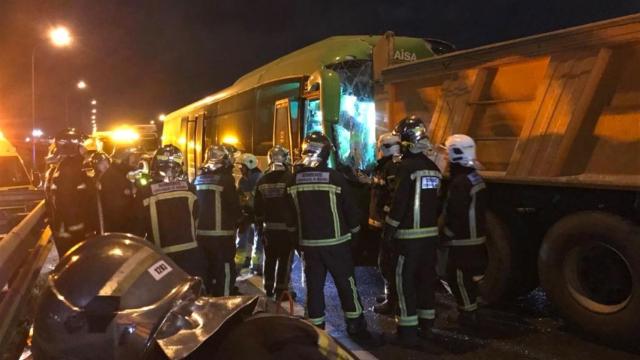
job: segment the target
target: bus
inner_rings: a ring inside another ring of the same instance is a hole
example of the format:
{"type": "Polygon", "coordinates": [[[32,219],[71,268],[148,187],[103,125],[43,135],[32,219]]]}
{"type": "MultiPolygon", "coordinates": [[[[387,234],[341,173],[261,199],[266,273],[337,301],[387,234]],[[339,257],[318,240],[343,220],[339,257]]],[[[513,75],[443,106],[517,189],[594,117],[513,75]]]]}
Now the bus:
{"type": "MultiPolygon", "coordinates": [[[[281,145],[291,150],[293,159],[299,159],[301,139],[311,131],[321,131],[331,139],[336,149],[329,164],[354,179],[357,172],[368,172],[376,165],[376,138],[388,129],[384,109],[376,109],[374,91],[382,69],[390,65],[424,59],[452,50],[453,46],[443,41],[419,38],[397,37],[388,32],[381,36],[356,35],[352,36],[334,36],[283,56],[239,78],[233,85],[170,113],[165,118],[162,137],[163,144],[172,144],[180,148],[185,155],[185,166],[189,179],[193,180],[203,159],[205,149],[210,145],[225,143],[257,156],[261,169],[266,167],[266,154],[273,145],[281,145]]],[[[363,206],[363,223],[366,224],[368,189],[361,187],[354,181],[354,189],[363,206]]],[[[376,248],[362,250],[374,262],[376,248]]]]}

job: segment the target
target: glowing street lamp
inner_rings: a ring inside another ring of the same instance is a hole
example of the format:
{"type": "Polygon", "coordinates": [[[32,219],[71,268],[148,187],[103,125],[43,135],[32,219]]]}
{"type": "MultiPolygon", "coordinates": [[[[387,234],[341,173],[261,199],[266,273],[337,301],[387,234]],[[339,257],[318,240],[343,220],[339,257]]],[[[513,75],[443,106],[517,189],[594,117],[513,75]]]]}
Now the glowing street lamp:
{"type": "MultiPolygon", "coordinates": [[[[73,40],[69,29],[63,26],[57,26],[49,29],[48,36],[51,44],[55,47],[61,48],[70,46],[73,40]]],[[[35,86],[36,81],[35,72],[35,68],[36,50],[39,44],[35,44],[32,49],[31,56],[31,89],[32,131],[36,126],[36,109],[35,86]]],[[[35,141],[32,144],[32,166],[35,171],[36,169],[36,158],[35,141]]]]}
{"type": "Polygon", "coordinates": [[[85,81],[81,80],[76,84],[78,85],[76,85],[78,89],[86,89],[87,87],[87,85],[85,81]]]}
{"type": "Polygon", "coordinates": [[[96,115],[92,115],[91,118],[93,120],[97,119],[96,118],[96,115]]]}
{"type": "Polygon", "coordinates": [[[93,114],[97,113],[97,109],[93,108],[92,111],[93,114]]]}
{"type": "Polygon", "coordinates": [[[91,105],[96,105],[97,104],[97,100],[93,99],[91,101],[91,105]]]}
{"type": "Polygon", "coordinates": [[[32,137],[37,138],[39,138],[43,136],[44,134],[42,130],[40,129],[33,129],[32,133],[32,137]]]}
{"type": "Polygon", "coordinates": [[[162,122],[163,121],[165,120],[166,116],[163,112],[162,115],[161,113],[158,117],[158,120],[162,122]]]}
{"type": "Polygon", "coordinates": [[[49,32],[49,37],[52,44],[57,47],[65,47],[71,45],[72,41],[71,33],[66,27],[62,26],[56,26],[58,27],[51,28],[49,32]]]}

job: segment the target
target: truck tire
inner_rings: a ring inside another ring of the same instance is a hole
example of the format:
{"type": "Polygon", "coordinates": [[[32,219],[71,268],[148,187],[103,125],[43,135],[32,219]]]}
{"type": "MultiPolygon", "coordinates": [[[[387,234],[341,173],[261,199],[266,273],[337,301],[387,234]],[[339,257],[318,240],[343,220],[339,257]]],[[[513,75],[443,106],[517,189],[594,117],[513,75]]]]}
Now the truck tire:
{"type": "Polygon", "coordinates": [[[548,232],[544,239],[539,253],[538,266],[541,283],[552,302],[562,315],[588,333],[616,342],[634,337],[636,339],[640,329],[640,229],[618,216],[602,212],[582,212],[567,216],[556,223],[548,232]]]}
{"type": "Polygon", "coordinates": [[[483,278],[479,283],[479,289],[482,299],[489,304],[494,304],[504,299],[508,294],[511,281],[511,275],[513,271],[513,251],[511,234],[507,225],[497,216],[491,212],[487,212],[486,225],[487,223],[487,237],[486,244],[488,259],[488,264],[483,278]]]}

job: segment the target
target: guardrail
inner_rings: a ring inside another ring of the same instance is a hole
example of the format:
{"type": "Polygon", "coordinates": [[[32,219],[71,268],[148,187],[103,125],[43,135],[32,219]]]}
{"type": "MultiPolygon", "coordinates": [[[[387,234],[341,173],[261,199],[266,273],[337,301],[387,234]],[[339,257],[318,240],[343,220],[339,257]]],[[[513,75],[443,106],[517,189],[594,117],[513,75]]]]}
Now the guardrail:
{"type": "Polygon", "coordinates": [[[21,331],[16,331],[16,327],[24,322],[26,304],[32,299],[30,295],[41,269],[51,248],[51,233],[48,227],[44,229],[45,211],[44,201],[41,201],[29,214],[0,241],[0,287],[2,291],[0,299],[0,358],[11,358],[9,354],[19,352],[21,347],[28,334],[28,327],[22,327],[21,331]]]}

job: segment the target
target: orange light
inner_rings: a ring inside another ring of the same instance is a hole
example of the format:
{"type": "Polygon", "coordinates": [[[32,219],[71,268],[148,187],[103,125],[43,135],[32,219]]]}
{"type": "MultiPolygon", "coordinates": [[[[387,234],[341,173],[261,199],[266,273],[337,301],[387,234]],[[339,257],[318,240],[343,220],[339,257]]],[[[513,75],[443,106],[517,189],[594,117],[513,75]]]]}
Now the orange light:
{"type": "Polygon", "coordinates": [[[57,47],[64,47],[68,46],[72,43],[72,39],[70,31],[66,27],[60,26],[52,28],[49,32],[49,37],[53,45],[57,47]]]}
{"type": "Polygon", "coordinates": [[[235,145],[239,143],[239,141],[237,137],[233,135],[227,135],[222,138],[222,143],[224,144],[235,145]]]}

